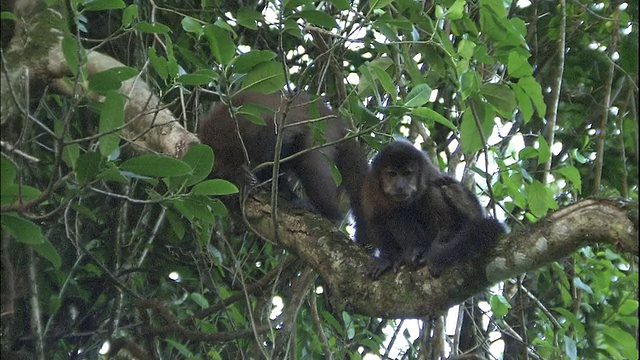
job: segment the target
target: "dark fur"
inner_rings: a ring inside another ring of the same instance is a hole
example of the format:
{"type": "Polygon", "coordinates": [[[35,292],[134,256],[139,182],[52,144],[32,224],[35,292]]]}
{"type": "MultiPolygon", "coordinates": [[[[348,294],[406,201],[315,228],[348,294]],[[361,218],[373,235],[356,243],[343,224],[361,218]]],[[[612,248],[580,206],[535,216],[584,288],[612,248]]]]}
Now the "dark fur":
{"type": "MultiPolygon", "coordinates": [[[[332,113],[325,103],[318,99],[313,100],[307,95],[302,93],[295,95],[290,103],[278,93],[269,95],[253,92],[242,92],[231,99],[232,108],[236,108],[247,103],[257,104],[274,110],[274,112],[265,111],[261,115],[267,125],[261,126],[253,123],[240,114],[236,114],[235,119],[231,116],[229,106],[221,103],[214,106],[202,122],[199,131],[200,140],[214,149],[215,162],[211,177],[224,178],[241,186],[250,185],[252,179],[248,175],[248,171],[265,162],[273,161],[276,141],[275,116],[281,116],[286,110],[285,121],[287,125],[283,132],[281,159],[319,144],[314,138],[311,124],[290,125],[319,117],[327,118],[324,136],[327,143],[342,139],[348,132],[342,119],[332,113]],[[246,160],[243,145],[246,149],[249,164],[246,160]]],[[[343,176],[343,184],[349,194],[359,194],[361,179],[366,169],[365,157],[356,140],[350,139],[335,145],[302,154],[294,159],[280,164],[280,172],[295,176],[302,184],[307,197],[315,210],[331,219],[340,219],[343,215],[338,202],[339,190],[331,175],[332,166],[331,161],[335,163],[343,176]]],[[[272,168],[268,167],[253,174],[259,183],[271,179],[272,168]]],[[[292,195],[291,189],[286,186],[279,189],[292,195]]],[[[357,201],[357,196],[350,196],[353,205],[357,201]]],[[[289,179],[280,179],[279,183],[287,184],[289,179]]]]}
{"type": "Polygon", "coordinates": [[[388,145],[375,157],[362,187],[361,198],[361,210],[356,219],[356,241],[361,244],[370,244],[381,252],[373,262],[367,274],[375,279],[392,267],[396,270],[402,263],[417,267],[426,263],[432,276],[437,277],[447,268],[492,247],[498,236],[505,231],[499,221],[484,217],[484,212],[475,195],[455,180],[442,174],[428,159],[425,154],[406,141],[397,141],[388,145]]]}

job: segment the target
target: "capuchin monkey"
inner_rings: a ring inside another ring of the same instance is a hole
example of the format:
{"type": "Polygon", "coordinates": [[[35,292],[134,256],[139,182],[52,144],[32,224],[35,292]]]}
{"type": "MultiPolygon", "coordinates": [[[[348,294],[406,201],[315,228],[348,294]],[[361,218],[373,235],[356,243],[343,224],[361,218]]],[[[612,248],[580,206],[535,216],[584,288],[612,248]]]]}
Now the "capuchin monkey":
{"type": "MultiPolygon", "coordinates": [[[[350,198],[351,205],[357,207],[358,196],[363,177],[366,172],[366,158],[355,137],[315,150],[302,152],[314,146],[339,140],[347,135],[347,129],[343,119],[333,113],[320,98],[312,99],[307,94],[298,93],[289,100],[279,93],[267,95],[256,92],[242,92],[230,98],[230,105],[219,103],[212,108],[200,125],[199,136],[202,143],[209,145],[214,151],[215,161],[211,176],[225,179],[243,187],[262,183],[272,178],[272,166],[264,167],[257,171],[252,171],[257,165],[274,160],[276,141],[276,119],[284,119],[280,160],[303,151],[291,160],[280,163],[279,171],[287,176],[279,180],[279,192],[293,201],[299,201],[288,179],[292,176],[300,180],[312,209],[332,220],[343,219],[343,213],[339,205],[339,189],[331,175],[334,163],[342,175],[342,184],[350,198]],[[251,117],[249,108],[257,109],[264,125],[258,124],[251,117]],[[323,137],[325,141],[317,141],[323,137]]],[[[299,202],[298,206],[307,207],[299,202]]]]}
{"type": "Polygon", "coordinates": [[[426,264],[432,276],[437,277],[447,268],[491,248],[500,234],[504,233],[504,227],[496,220],[485,217],[484,212],[475,195],[455,179],[445,176],[430,162],[425,154],[406,141],[394,141],[380,151],[373,161],[361,189],[360,210],[356,217],[356,241],[363,245],[371,245],[379,250],[379,257],[374,259],[367,274],[375,280],[392,267],[397,271],[400,265],[407,264],[417,268],[426,264]]]}

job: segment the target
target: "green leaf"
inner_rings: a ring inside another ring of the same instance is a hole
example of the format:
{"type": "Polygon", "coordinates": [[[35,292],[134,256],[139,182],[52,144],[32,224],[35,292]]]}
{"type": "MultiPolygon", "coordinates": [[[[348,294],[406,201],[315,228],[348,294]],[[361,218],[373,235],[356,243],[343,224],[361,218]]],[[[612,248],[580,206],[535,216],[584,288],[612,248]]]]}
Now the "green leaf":
{"type": "Polygon", "coordinates": [[[182,161],[191,166],[192,172],[190,179],[186,184],[188,187],[205,179],[210,175],[214,162],[214,155],[213,151],[209,146],[202,144],[197,144],[188,149],[187,153],[183,156],[182,161]]]}
{"type": "Polygon", "coordinates": [[[133,28],[136,30],[146,33],[155,34],[167,34],[171,32],[171,29],[165,25],[160,23],[151,23],[144,21],[137,23],[133,28]]]}
{"type": "Polygon", "coordinates": [[[541,86],[537,82],[532,76],[527,76],[522,78],[518,81],[518,85],[522,87],[525,92],[531,99],[535,107],[537,112],[540,117],[546,117],[546,106],[542,92],[541,86]]]}
{"type": "Polygon", "coordinates": [[[510,51],[509,53],[507,65],[508,72],[511,77],[517,78],[521,78],[527,76],[531,76],[533,73],[533,69],[528,62],[526,57],[519,52],[515,51],[510,51]]]}
{"type": "Polygon", "coordinates": [[[178,351],[182,356],[185,359],[192,359],[194,356],[192,352],[188,349],[188,347],[183,344],[177,342],[177,341],[170,339],[165,339],[165,341],[178,351]]]}
{"type": "Polygon", "coordinates": [[[267,50],[252,50],[244,54],[239,55],[234,59],[233,63],[236,73],[246,73],[248,72],[257,65],[261,63],[273,60],[277,56],[274,52],[267,50]]]}
{"type": "Polygon", "coordinates": [[[93,0],[85,4],[83,11],[97,11],[112,10],[121,9],[125,8],[125,3],[121,0],[93,0]]]}
{"type": "Polygon", "coordinates": [[[123,27],[127,27],[131,25],[132,24],[134,20],[138,18],[139,14],[138,6],[134,4],[132,5],[127,6],[123,12],[122,19],[122,25],[123,27]]]}
{"type": "Polygon", "coordinates": [[[352,6],[350,1],[348,0],[330,0],[330,4],[331,2],[334,6],[336,8],[339,10],[348,10],[352,9],[352,6]]]}
{"type": "Polygon", "coordinates": [[[166,80],[168,76],[168,72],[167,59],[162,56],[157,55],[155,48],[151,47],[148,50],[149,60],[151,64],[154,69],[162,79],[166,80]]]}
{"type": "Polygon", "coordinates": [[[13,162],[4,156],[0,156],[0,188],[3,192],[8,187],[13,184],[17,174],[17,170],[13,162]]]}
{"type": "Polygon", "coordinates": [[[577,358],[577,349],[576,342],[571,338],[565,335],[563,336],[564,340],[564,347],[565,353],[569,359],[574,360],[577,358]]]}
{"type": "Polygon", "coordinates": [[[39,254],[50,262],[51,262],[53,266],[57,269],[59,269],[62,263],[62,259],[57,250],[53,246],[48,239],[43,237],[43,243],[33,245],[34,250],[39,254]]]}
{"type": "Polygon", "coordinates": [[[35,224],[29,220],[21,217],[15,213],[1,213],[0,218],[2,228],[11,233],[16,240],[27,245],[34,245],[41,244],[45,241],[41,227],[35,224]]]}
{"type": "Polygon", "coordinates": [[[284,71],[283,64],[279,62],[273,61],[271,62],[266,62],[259,65],[254,68],[248,73],[243,82],[241,91],[248,91],[248,90],[261,92],[267,94],[269,94],[282,89],[286,82],[284,71]]]}
{"type": "Polygon", "coordinates": [[[266,112],[271,114],[275,113],[273,109],[265,109],[265,107],[261,105],[250,103],[246,103],[237,108],[236,113],[237,116],[241,116],[245,119],[257,125],[261,126],[265,126],[266,124],[262,114],[266,112]]]}
{"type": "Polygon", "coordinates": [[[205,29],[205,35],[208,41],[212,53],[218,62],[223,65],[228,65],[236,53],[236,47],[229,34],[229,32],[215,25],[208,25],[205,29]]]}
{"type": "Polygon", "coordinates": [[[81,186],[82,186],[93,181],[98,173],[101,166],[102,157],[99,153],[95,152],[88,152],[80,155],[76,163],[75,171],[76,175],[76,179],[81,186]]]}
{"type": "Polygon", "coordinates": [[[250,7],[242,6],[238,11],[236,15],[237,20],[238,24],[249,29],[254,30],[258,30],[257,22],[264,19],[261,13],[250,7]]]}
{"type": "Polygon", "coordinates": [[[392,103],[395,103],[398,95],[396,86],[390,75],[383,69],[377,66],[369,66],[382,86],[386,92],[390,95],[392,103]]]}
{"type": "Polygon", "coordinates": [[[407,95],[405,99],[405,106],[410,107],[418,107],[422,106],[428,102],[432,94],[432,90],[430,86],[425,83],[415,85],[407,95]]]}
{"type": "Polygon", "coordinates": [[[516,96],[518,103],[518,108],[524,120],[524,124],[527,124],[531,119],[533,115],[534,111],[532,102],[529,96],[525,92],[519,84],[512,84],[512,87],[516,96]]]}
{"type": "Polygon", "coordinates": [[[67,35],[62,38],[62,51],[68,67],[72,74],[76,77],[79,73],[79,50],[77,38],[67,35]]]}
{"type": "Polygon", "coordinates": [[[187,32],[197,34],[195,35],[200,36],[204,34],[204,28],[203,23],[194,18],[189,16],[185,16],[181,21],[182,28],[187,32]]]}
{"type": "Polygon", "coordinates": [[[494,106],[499,114],[507,119],[511,118],[516,107],[516,101],[515,94],[509,86],[501,84],[485,84],[480,90],[485,99],[494,106]]]}
{"type": "Polygon", "coordinates": [[[379,9],[385,7],[393,2],[393,0],[369,0],[369,5],[372,10],[379,9]]]}
{"type": "Polygon", "coordinates": [[[18,19],[14,14],[8,11],[3,11],[1,12],[0,13],[0,19],[5,20],[14,20],[14,21],[18,19]]]}
{"type": "Polygon", "coordinates": [[[458,131],[457,127],[451,122],[443,116],[437,112],[429,108],[425,107],[418,108],[412,109],[410,115],[415,118],[416,118],[420,121],[421,118],[431,120],[436,122],[449,128],[455,133],[459,132],[458,131]]]}
{"type": "Polygon", "coordinates": [[[107,134],[100,136],[99,146],[100,152],[105,158],[109,156],[118,148],[120,141],[120,130],[112,132],[115,129],[121,127],[124,123],[125,111],[124,113],[125,99],[123,95],[114,91],[110,91],[106,95],[100,114],[99,129],[99,133],[111,132],[107,134]]]}
{"type": "Polygon", "coordinates": [[[145,154],[127,160],[119,166],[121,170],[128,171],[140,175],[154,177],[168,177],[184,175],[191,172],[191,167],[182,161],[171,157],[159,155],[145,154]]]}
{"type": "Polygon", "coordinates": [[[476,44],[472,41],[465,39],[463,39],[459,42],[458,47],[458,54],[463,58],[469,60],[473,57],[474,51],[476,44]]]}
{"type": "Polygon", "coordinates": [[[198,305],[203,309],[205,309],[209,308],[209,303],[208,301],[202,294],[198,293],[190,293],[190,298],[198,305]]]}
{"type": "Polygon", "coordinates": [[[456,0],[454,4],[445,12],[444,17],[445,19],[450,20],[459,20],[463,17],[464,13],[465,0],[456,0]]]}
{"type": "Polygon", "coordinates": [[[176,82],[186,85],[192,86],[195,85],[204,85],[216,82],[219,78],[219,74],[213,70],[207,69],[200,69],[193,73],[182,75],[177,78],[176,82]]]}
{"type": "Polygon", "coordinates": [[[486,104],[477,98],[472,98],[471,101],[475,104],[474,108],[477,113],[478,120],[482,129],[482,135],[480,132],[472,111],[472,107],[468,107],[464,112],[462,122],[459,128],[461,146],[464,153],[469,154],[474,153],[483,148],[483,133],[485,141],[490,136],[495,125],[494,118],[495,114],[491,106],[486,104]]]}
{"type": "Polygon", "coordinates": [[[525,189],[529,204],[529,209],[533,215],[539,218],[543,217],[547,213],[549,209],[557,209],[558,207],[554,199],[552,190],[547,187],[538,180],[534,180],[532,184],[525,184],[525,189]]]}
{"type": "Polygon", "coordinates": [[[234,194],[239,192],[238,188],[233,184],[226,180],[222,179],[213,179],[209,180],[203,181],[193,186],[191,193],[195,195],[203,195],[207,196],[216,195],[225,195],[234,194]]]}
{"type": "Polygon", "coordinates": [[[124,177],[120,171],[113,162],[107,162],[106,167],[98,176],[98,178],[108,181],[112,181],[117,182],[123,184],[128,184],[129,180],[125,177],[124,177]]]}
{"type": "Polygon", "coordinates": [[[593,295],[594,293],[590,286],[589,286],[582,281],[579,277],[574,277],[573,279],[573,283],[575,287],[581,289],[590,294],[593,295]]]}
{"type": "Polygon", "coordinates": [[[634,299],[626,299],[623,304],[622,303],[618,309],[618,314],[623,315],[630,315],[635,312],[638,308],[639,302],[638,304],[638,300],[634,299]]]}
{"type": "Polygon", "coordinates": [[[94,91],[99,92],[105,92],[120,89],[123,81],[134,77],[139,73],[135,68],[124,67],[115,67],[92,75],[89,79],[89,88],[94,91]]]}
{"type": "Polygon", "coordinates": [[[312,24],[322,28],[329,29],[333,29],[338,27],[335,17],[332,16],[325,12],[320,11],[316,10],[304,10],[297,12],[295,17],[301,18],[312,24]]]}
{"type": "Polygon", "coordinates": [[[542,134],[538,134],[537,141],[538,139],[538,160],[539,164],[542,164],[551,161],[551,151],[549,145],[546,140],[542,134]]]}
{"type": "Polygon", "coordinates": [[[526,159],[530,159],[538,156],[538,150],[531,146],[528,146],[524,148],[518,153],[518,158],[522,160],[526,159]]]}
{"type": "Polygon", "coordinates": [[[508,312],[508,310],[512,307],[503,295],[490,295],[490,302],[491,308],[495,316],[500,317],[505,316],[508,312]]]}

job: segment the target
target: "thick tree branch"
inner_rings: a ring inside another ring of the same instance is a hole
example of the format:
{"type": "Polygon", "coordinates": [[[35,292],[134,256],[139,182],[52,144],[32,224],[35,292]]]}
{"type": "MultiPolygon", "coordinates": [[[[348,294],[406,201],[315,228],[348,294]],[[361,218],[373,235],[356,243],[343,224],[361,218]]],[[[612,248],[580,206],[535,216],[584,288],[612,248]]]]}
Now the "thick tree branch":
{"type": "MultiPolygon", "coordinates": [[[[581,247],[597,242],[614,244],[622,251],[638,253],[638,229],[637,210],[628,211],[621,205],[609,200],[585,200],[557,211],[526,229],[515,231],[501,239],[488,258],[477,258],[453,267],[436,279],[431,278],[426,267],[413,272],[403,268],[396,274],[390,272],[374,282],[363,275],[371,259],[361,248],[323,219],[309,214],[297,215],[284,211],[280,211],[278,228],[279,244],[293,252],[322,276],[327,283],[329,299],[334,308],[376,317],[405,318],[415,318],[439,314],[497,282],[527,271],[531,271],[568,255],[581,247]]],[[[267,239],[274,239],[268,197],[259,195],[247,202],[247,217],[254,229],[267,239]]]]}
{"type": "MultiPolygon", "coordinates": [[[[3,124],[7,121],[15,121],[20,114],[28,115],[28,99],[37,99],[38,92],[50,84],[55,84],[58,91],[69,96],[76,95],[77,90],[69,86],[62,86],[61,78],[72,74],[62,50],[63,35],[68,32],[63,14],[51,8],[41,8],[40,10],[23,18],[25,20],[24,31],[16,31],[7,51],[3,51],[1,86],[1,120],[3,124]]],[[[180,158],[191,145],[200,142],[195,135],[186,130],[140,77],[137,76],[122,82],[119,92],[127,96],[128,100],[125,106],[125,121],[127,125],[122,131],[123,137],[134,144],[138,150],[158,152],[180,158]]],[[[126,66],[107,55],[96,52],[89,52],[85,63],[82,65],[89,76],[113,68],[126,66]]],[[[86,94],[101,102],[102,97],[92,94],[86,94]]]]}

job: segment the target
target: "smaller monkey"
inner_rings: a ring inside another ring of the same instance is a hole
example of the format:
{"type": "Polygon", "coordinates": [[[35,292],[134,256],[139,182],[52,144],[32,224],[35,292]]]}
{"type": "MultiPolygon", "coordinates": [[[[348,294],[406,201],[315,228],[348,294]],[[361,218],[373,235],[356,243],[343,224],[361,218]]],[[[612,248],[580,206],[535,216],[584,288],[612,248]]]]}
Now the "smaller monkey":
{"type": "Polygon", "coordinates": [[[491,248],[504,229],[498,221],[484,216],[484,212],[475,195],[456,180],[442,174],[429,160],[425,154],[406,141],[394,141],[380,151],[373,161],[361,189],[360,209],[356,214],[356,241],[363,245],[369,244],[378,249],[380,253],[366,273],[375,280],[392,267],[397,271],[399,265],[406,264],[416,267],[426,264],[432,276],[437,277],[447,268],[491,248]]]}

